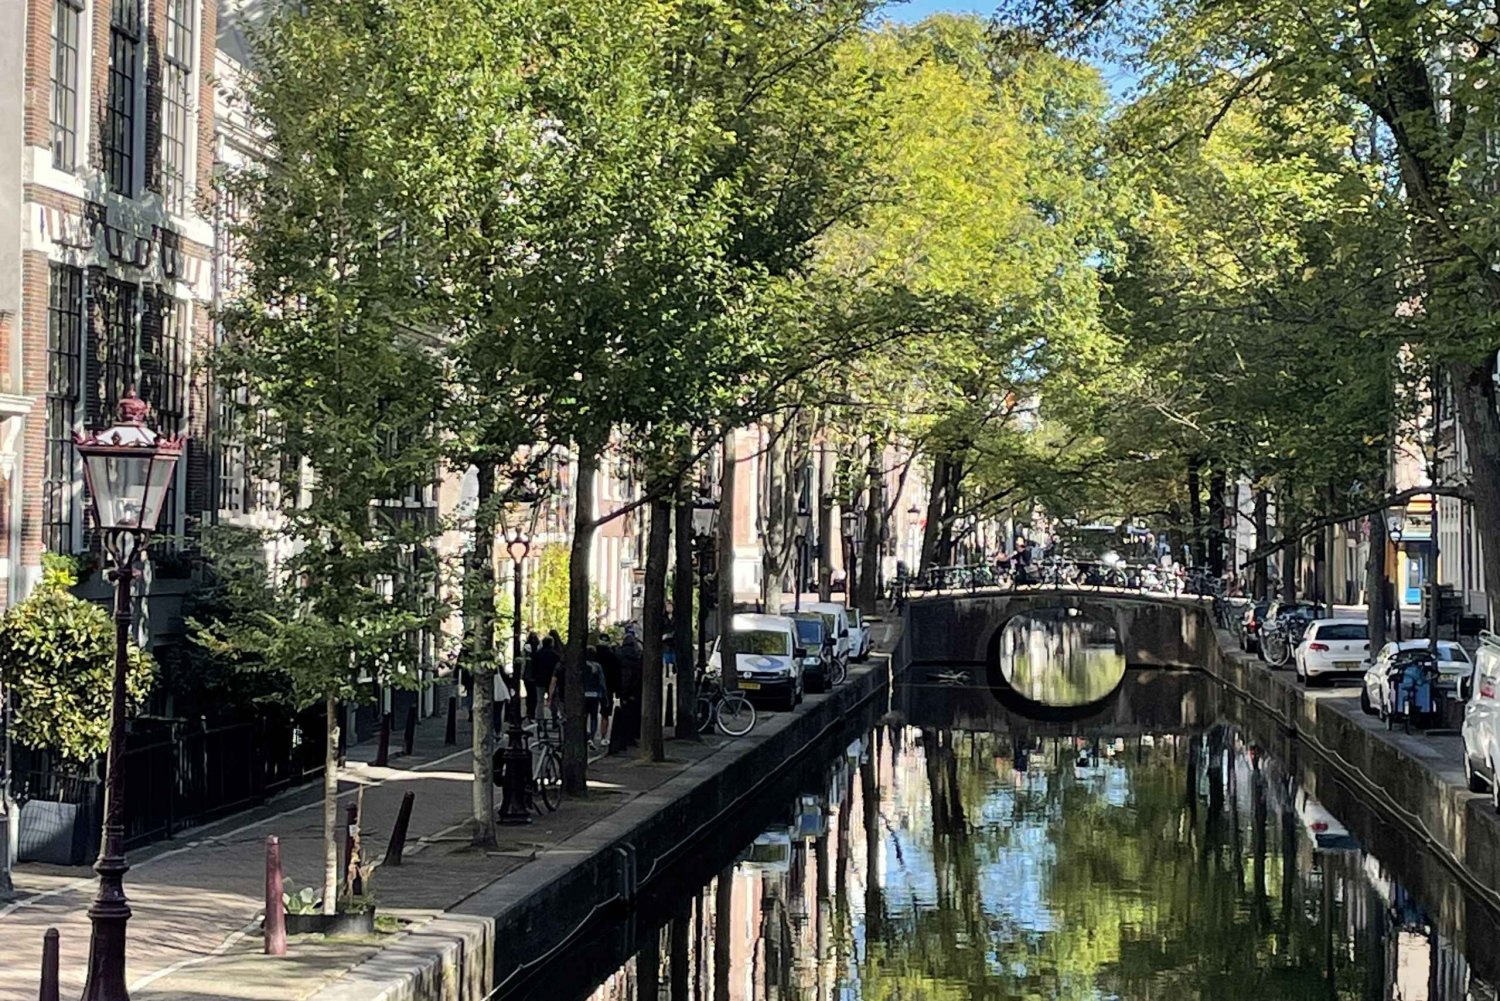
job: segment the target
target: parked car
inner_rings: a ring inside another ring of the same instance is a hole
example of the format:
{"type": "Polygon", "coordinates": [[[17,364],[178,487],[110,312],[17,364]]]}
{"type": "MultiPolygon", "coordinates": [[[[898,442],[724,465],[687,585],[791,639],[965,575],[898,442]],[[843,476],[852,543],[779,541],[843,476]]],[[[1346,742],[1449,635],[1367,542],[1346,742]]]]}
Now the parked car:
{"type": "Polygon", "coordinates": [[[1258,654],[1275,669],[1291,665],[1293,653],[1308,622],[1324,617],[1321,603],[1273,600],[1268,607],[1266,616],[1259,630],[1258,654]]]}
{"type": "Polygon", "coordinates": [[[826,622],[820,613],[803,611],[790,616],[796,625],[798,645],[805,653],[801,660],[805,686],[811,691],[824,691],[829,688],[832,676],[833,644],[826,622]]]}
{"type": "Polygon", "coordinates": [[[1251,603],[1246,607],[1240,622],[1239,637],[1241,649],[1246,652],[1259,653],[1259,634],[1261,627],[1265,621],[1270,600],[1260,600],[1251,603]]]}
{"type": "Polygon", "coordinates": [[[1368,627],[1366,622],[1352,619],[1317,619],[1309,622],[1294,653],[1296,676],[1301,683],[1310,683],[1318,679],[1333,677],[1362,677],[1368,666],[1368,627]]]}
{"type": "Polygon", "coordinates": [[[1346,827],[1301,786],[1296,789],[1294,802],[1298,820],[1317,851],[1356,851],[1360,846],[1346,827]]]}
{"type": "Polygon", "coordinates": [[[838,659],[846,672],[851,658],[851,636],[849,610],[845,605],[837,602],[816,602],[803,605],[804,610],[816,612],[823,615],[834,644],[834,657],[838,659]]]}
{"type": "MultiPolygon", "coordinates": [[[[730,623],[734,638],[739,689],[752,699],[772,701],[789,711],[802,701],[805,690],[802,661],[808,652],[798,644],[796,625],[789,617],[747,613],[734,615],[730,623]]],[[[708,663],[710,670],[716,672],[721,669],[718,641],[708,663]]]]}
{"type": "MultiPolygon", "coordinates": [[[[1386,644],[1366,670],[1360,697],[1361,707],[1367,714],[1377,715],[1385,721],[1403,714],[1392,703],[1392,686],[1399,675],[1415,664],[1429,669],[1432,690],[1429,697],[1435,700],[1440,693],[1455,697],[1461,681],[1472,669],[1465,652],[1455,643],[1441,641],[1438,645],[1438,659],[1433,659],[1428,640],[1408,640],[1400,643],[1393,641],[1386,644]],[[1450,658],[1456,656],[1465,658],[1461,663],[1450,658]]],[[[1422,712],[1429,711],[1424,705],[1422,712]]]]}
{"type": "MultiPolygon", "coordinates": [[[[1473,686],[1474,664],[1465,649],[1455,641],[1439,640],[1437,644],[1438,669],[1441,675],[1439,688],[1450,697],[1464,699],[1468,697],[1473,686]]],[[[1411,639],[1399,642],[1389,640],[1369,662],[1366,667],[1372,666],[1383,658],[1390,661],[1399,651],[1428,650],[1431,643],[1426,639],[1411,639]]]]}
{"type": "Polygon", "coordinates": [[[1496,810],[1500,812],[1500,638],[1485,632],[1475,660],[1473,693],[1467,705],[1461,731],[1463,741],[1465,773],[1470,791],[1481,792],[1488,788],[1496,810]]]}
{"type": "Polygon", "coordinates": [[[868,658],[872,650],[873,640],[872,634],[871,621],[865,619],[858,608],[850,608],[848,612],[850,635],[850,641],[851,659],[862,662],[868,658]]]}

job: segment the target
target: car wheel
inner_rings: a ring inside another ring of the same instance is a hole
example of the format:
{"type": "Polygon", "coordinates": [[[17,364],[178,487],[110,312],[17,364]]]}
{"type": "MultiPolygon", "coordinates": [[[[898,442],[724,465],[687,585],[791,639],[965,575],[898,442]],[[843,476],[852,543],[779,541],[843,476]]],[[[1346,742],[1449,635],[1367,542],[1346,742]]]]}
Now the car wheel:
{"type": "Polygon", "coordinates": [[[1367,715],[1375,715],[1375,710],[1370,701],[1368,691],[1362,687],[1359,698],[1360,706],[1363,713],[1367,715]]]}
{"type": "Polygon", "coordinates": [[[800,701],[796,685],[790,686],[784,707],[786,711],[790,712],[796,709],[800,701]]]}
{"type": "Polygon", "coordinates": [[[1470,792],[1479,793],[1485,790],[1486,784],[1475,768],[1471,757],[1465,750],[1464,759],[1464,769],[1467,787],[1470,792]]]}

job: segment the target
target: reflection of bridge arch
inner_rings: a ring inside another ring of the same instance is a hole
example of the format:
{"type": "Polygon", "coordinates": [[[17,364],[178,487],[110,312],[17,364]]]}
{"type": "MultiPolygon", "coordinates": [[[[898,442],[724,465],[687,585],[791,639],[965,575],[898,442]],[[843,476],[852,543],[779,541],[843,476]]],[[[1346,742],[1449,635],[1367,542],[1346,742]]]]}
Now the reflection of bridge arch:
{"type": "Polygon", "coordinates": [[[910,599],[905,612],[904,654],[907,664],[940,664],[989,665],[993,659],[997,634],[1017,615],[1036,614],[1049,609],[1077,609],[1083,616],[1112,626],[1129,665],[1139,667],[1186,667],[1208,663],[1218,650],[1208,603],[1195,599],[1076,589],[1038,589],[1002,592],[928,595],[910,599]]]}
{"type": "Polygon", "coordinates": [[[1077,606],[1032,609],[1012,615],[994,632],[984,672],[988,686],[1001,703],[1025,714],[1035,709],[1066,710],[1085,717],[1093,705],[1108,700],[1123,681],[1126,666],[1122,645],[1113,623],[1077,606]]]}

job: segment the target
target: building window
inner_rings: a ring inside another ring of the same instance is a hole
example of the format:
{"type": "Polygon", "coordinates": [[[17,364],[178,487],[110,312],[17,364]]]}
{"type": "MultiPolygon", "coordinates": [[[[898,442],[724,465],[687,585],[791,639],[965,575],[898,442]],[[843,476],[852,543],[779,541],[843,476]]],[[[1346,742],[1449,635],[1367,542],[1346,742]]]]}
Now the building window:
{"type": "Polygon", "coordinates": [[[130,198],[134,193],[136,82],[141,33],[139,0],[112,0],[106,113],[102,141],[102,151],[110,190],[130,198]]]}
{"type": "Polygon", "coordinates": [[[163,192],[168,210],[180,214],[185,212],[188,188],[188,148],[191,70],[193,55],[193,9],[189,0],[167,0],[167,33],[162,100],[162,170],[163,192]]]}
{"type": "Polygon", "coordinates": [[[104,282],[101,306],[102,316],[102,342],[96,346],[95,355],[101,365],[102,380],[99,387],[101,420],[110,421],[117,415],[119,401],[135,383],[135,356],[138,337],[138,316],[136,310],[137,285],[108,277],[104,282]]]}
{"type": "Polygon", "coordinates": [[[43,544],[47,550],[70,555],[77,549],[73,521],[73,503],[75,495],[75,457],[72,436],[76,426],[82,383],[83,277],[80,269],[54,263],[50,270],[48,317],[48,372],[43,483],[43,544]]]}
{"type": "Polygon", "coordinates": [[[71,172],[76,167],[76,151],[79,55],[82,14],[82,0],[55,0],[53,27],[53,72],[50,120],[52,136],[52,161],[55,168],[71,172]]]}
{"type": "MultiPolygon", "coordinates": [[[[185,415],[185,379],[187,332],[189,328],[189,302],[158,293],[149,297],[148,302],[154,310],[153,322],[142,326],[140,358],[141,379],[140,396],[149,406],[148,413],[158,433],[169,436],[182,432],[185,415]]],[[[178,535],[177,492],[175,480],[168,492],[159,518],[157,532],[162,538],[178,535]]]]}

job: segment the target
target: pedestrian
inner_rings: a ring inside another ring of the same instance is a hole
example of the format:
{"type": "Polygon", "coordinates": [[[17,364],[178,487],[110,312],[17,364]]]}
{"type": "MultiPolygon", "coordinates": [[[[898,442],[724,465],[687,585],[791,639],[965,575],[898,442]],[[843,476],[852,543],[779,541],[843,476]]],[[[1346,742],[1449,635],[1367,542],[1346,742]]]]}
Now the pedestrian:
{"type": "Polygon", "coordinates": [[[599,650],[597,646],[588,648],[584,665],[583,677],[584,689],[584,705],[588,739],[591,747],[596,747],[600,720],[600,709],[603,702],[612,695],[606,687],[604,671],[599,659],[599,650]]]}
{"type": "Polygon", "coordinates": [[[550,689],[560,661],[560,652],[551,634],[541,640],[540,647],[532,658],[530,664],[531,682],[528,686],[526,707],[529,718],[535,719],[540,697],[547,694],[550,700],[550,689]]]}
{"type": "Polygon", "coordinates": [[[506,705],[513,695],[503,676],[503,662],[497,658],[493,678],[492,732],[498,734],[504,727],[504,717],[506,705]]]}
{"type": "Polygon", "coordinates": [[[638,745],[640,739],[642,706],[641,696],[642,686],[643,652],[639,639],[633,626],[627,626],[624,639],[619,651],[620,679],[618,693],[620,702],[614,724],[615,734],[610,743],[611,752],[638,745]]]}
{"type": "Polygon", "coordinates": [[[611,744],[617,697],[622,692],[621,669],[621,661],[607,633],[600,632],[596,647],[598,661],[603,671],[605,684],[608,695],[600,705],[601,723],[600,741],[607,747],[611,744]]]}

